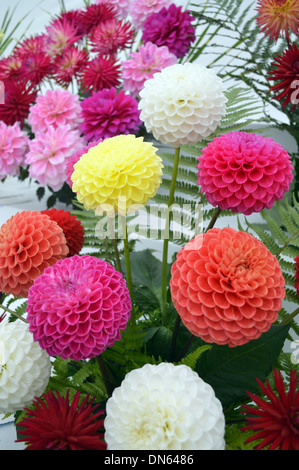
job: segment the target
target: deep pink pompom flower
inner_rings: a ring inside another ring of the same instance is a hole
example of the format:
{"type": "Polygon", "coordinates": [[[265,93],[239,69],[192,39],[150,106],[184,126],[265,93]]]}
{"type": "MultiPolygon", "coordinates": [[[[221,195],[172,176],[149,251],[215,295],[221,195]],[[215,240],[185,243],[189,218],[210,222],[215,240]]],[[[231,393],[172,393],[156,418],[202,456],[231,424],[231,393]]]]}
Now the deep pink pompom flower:
{"type": "Polygon", "coordinates": [[[12,126],[7,126],[4,122],[0,121],[0,180],[9,175],[12,176],[17,176],[19,173],[19,168],[25,164],[25,156],[29,147],[29,137],[21,129],[19,123],[16,123],[12,126]]]}
{"type": "Polygon", "coordinates": [[[83,139],[81,138],[78,130],[72,130],[69,125],[62,125],[56,128],[50,126],[47,131],[37,133],[34,139],[30,141],[29,147],[29,151],[26,157],[26,162],[29,166],[29,173],[30,177],[35,179],[43,186],[47,185],[55,191],[60,190],[65,182],[65,175],[66,163],[68,159],[73,153],[75,148],[83,148],[83,139]]]}
{"type": "Polygon", "coordinates": [[[123,70],[123,81],[124,89],[130,92],[133,96],[137,97],[146,80],[153,78],[154,73],[159,72],[164,68],[177,63],[177,57],[170,52],[167,46],[162,46],[160,47],[148,41],[145,45],[139,47],[138,52],[132,52],[129,59],[122,62],[123,70]]]}
{"type": "Polygon", "coordinates": [[[37,98],[36,103],[30,108],[30,112],[28,117],[28,121],[31,126],[34,133],[45,132],[49,129],[49,126],[56,128],[63,126],[68,125],[73,129],[78,128],[80,121],[80,115],[81,109],[78,95],[74,94],[67,90],[58,89],[54,90],[47,90],[44,95],[40,94],[37,98]]]}
{"type": "Polygon", "coordinates": [[[139,117],[140,113],[137,100],[125,94],[122,90],[118,92],[115,88],[101,90],[95,93],[81,102],[82,112],[81,114],[83,121],[80,127],[85,136],[88,141],[93,140],[98,140],[102,138],[113,137],[120,134],[135,134],[138,128],[142,123],[139,117]]]}
{"type": "Polygon", "coordinates": [[[50,356],[58,355],[63,359],[69,359],[78,360],[90,358],[100,354],[108,347],[112,346],[121,337],[121,330],[125,329],[131,312],[132,304],[126,283],[121,273],[117,271],[113,266],[101,259],[87,255],[80,256],[76,255],[57,263],[36,279],[28,294],[27,319],[35,341],[39,342],[41,348],[46,350],[50,356]]]}
{"type": "Polygon", "coordinates": [[[289,189],[289,185],[293,178],[291,161],[290,157],[283,147],[272,139],[254,133],[240,132],[231,132],[217,137],[202,150],[202,154],[198,159],[198,183],[209,202],[214,206],[218,205],[220,209],[226,210],[231,209],[234,213],[239,212],[248,215],[254,212],[259,212],[265,208],[271,208],[276,200],[281,200],[289,189]]]}
{"type": "Polygon", "coordinates": [[[179,58],[183,58],[190,48],[191,44],[195,39],[195,27],[191,24],[195,18],[191,16],[188,10],[182,12],[182,7],[171,4],[168,8],[164,8],[157,13],[151,14],[146,20],[143,25],[143,29],[142,40],[145,42],[151,42],[159,46],[167,46],[171,52],[175,54],[179,58]]]}
{"type": "Polygon", "coordinates": [[[90,148],[98,144],[102,139],[99,140],[90,142],[88,145],[85,145],[74,152],[68,159],[66,165],[65,176],[66,174],[66,181],[72,189],[73,182],[71,180],[71,176],[74,170],[74,166],[79,160],[83,154],[87,153],[90,148]]]}

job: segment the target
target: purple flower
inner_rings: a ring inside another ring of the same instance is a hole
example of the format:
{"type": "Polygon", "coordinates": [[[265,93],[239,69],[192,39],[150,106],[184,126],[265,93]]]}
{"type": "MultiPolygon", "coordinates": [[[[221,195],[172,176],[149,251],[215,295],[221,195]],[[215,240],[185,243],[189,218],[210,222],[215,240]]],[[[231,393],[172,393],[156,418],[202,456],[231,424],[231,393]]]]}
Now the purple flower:
{"type": "Polygon", "coordinates": [[[142,40],[145,42],[151,42],[159,46],[167,46],[171,52],[179,58],[184,57],[188,51],[192,43],[195,39],[195,27],[191,23],[195,18],[191,16],[189,10],[183,11],[181,6],[177,7],[175,4],[171,4],[168,8],[162,8],[158,13],[154,13],[149,16],[144,23],[143,28],[142,40]]]}

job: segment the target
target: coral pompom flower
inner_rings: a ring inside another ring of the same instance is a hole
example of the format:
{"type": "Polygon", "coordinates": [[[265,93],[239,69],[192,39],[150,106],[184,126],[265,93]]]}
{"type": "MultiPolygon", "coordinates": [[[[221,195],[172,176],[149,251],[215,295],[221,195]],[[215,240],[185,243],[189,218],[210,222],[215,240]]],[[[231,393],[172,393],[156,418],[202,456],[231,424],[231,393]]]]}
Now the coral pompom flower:
{"type": "Polygon", "coordinates": [[[299,48],[294,42],[280,55],[276,56],[271,66],[272,68],[268,75],[267,80],[277,82],[269,88],[274,94],[274,99],[282,102],[282,108],[289,104],[293,104],[293,112],[298,101],[299,67],[299,48]]]}
{"type": "Polygon", "coordinates": [[[58,210],[55,208],[50,209],[41,211],[41,213],[49,216],[53,220],[61,227],[66,238],[66,242],[69,250],[68,256],[73,256],[79,254],[84,244],[84,228],[82,224],[79,219],[68,211],[62,209],[58,210]]]}
{"type": "Polygon", "coordinates": [[[40,398],[36,398],[33,402],[33,406],[29,408],[25,408],[25,415],[22,420],[18,423],[19,428],[18,432],[22,437],[17,440],[17,442],[25,442],[27,450],[106,450],[106,445],[104,441],[103,428],[103,419],[104,411],[94,404],[94,399],[87,395],[82,401],[80,391],[77,391],[73,399],[71,401],[68,390],[65,397],[58,392],[50,391],[43,394],[40,398]]]}
{"type": "Polygon", "coordinates": [[[218,229],[214,228],[194,238],[179,252],[171,270],[170,288],[173,302],[176,309],[187,329],[194,335],[209,343],[226,344],[230,347],[240,346],[260,337],[262,333],[267,331],[276,320],[285,294],[285,282],[278,262],[265,245],[250,234],[230,228],[218,229]]]}
{"type": "Polygon", "coordinates": [[[67,256],[69,251],[66,244],[66,240],[62,228],[54,221],[47,216],[35,211],[22,211],[11,217],[0,229],[0,292],[4,292],[8,294],[12,294],[16,297],[27,297],[28,291],[36,278],[42,274],[45,268],[54,264],[59,260],[67,256]]]}
{"type": "Polygon", "coordinates": [[[149,142],[145,142],[142,137],[138,138],[134,135],[130,134],[107,138],[95,146],[89,149],[74,166],[74,171],[71,177],[73,184],[73,191],[77,193],[78,200],[83,203],[87,210],[91,209],[95,211],[101,207],[108,207],[116,213],[127,214],[131,206],[144,205],[155,195],[161,183],[162,167],[162,160],[156,153],[157,149],[149,142]]]}
{"type": "Polygon", "coordinates": [[[271,388],[268,379],[265,386],[261,381],[257,379],[262,393],[266,396],[266,400],[257,395],[247,392],[252,401],[258,406],[242,405],[246,415],[247,426],[242,429],[257,432],[245,442],[260,441],[256,448],[258,450],[265,448],[268,450],[299,450],[299,389],[297,388],[298,378],[298,373],[294,370],[291,371],[290,376],[289,390],[287,391],[280,371],[274,370],[274,378],[276,391],[271,388]]]}
{"type": "Polygon", "coordinates": [[[59,355],[63,359],[79,360],[92,358],[100,354],[121,338],[121,330],[125,329],[131,314],[132,305],[128,288],[122,275],[110,264],[101,259],[87,255],[80,256],[76,255],[59,261],[53,266],[46,269],[34,282],[28,293],[27,312],[27,319],[29,323],[29,329],[32,333],[35,341],[51,356],[59,355]]]}
{"type": "Polygon", "coordinates": [[[299,0],[259,0],[256,9],[258,13],[256,21],[261,30],[265,35],[269,35],[271,39],[278,40],[280,33],[284,34],[287,39],[289,39],[289,33],[291,29],[298,36],[299,28],[299,0]]]}
{"type": "Polygon", "coordinates": [[[232,132],[218,136],[202,150],[202,154],[198,159],[198,183],[207,199],[213,206],[217,206],[221,209],[230,209],[234,212],[241,212],[246,215],[260,211],[265,208],[271,208],[276,200],[281,200],[289,189],[290,184],[293,178],[291,159],[286,150],[272,139],[254,133],[238,132],[232,132]]]}

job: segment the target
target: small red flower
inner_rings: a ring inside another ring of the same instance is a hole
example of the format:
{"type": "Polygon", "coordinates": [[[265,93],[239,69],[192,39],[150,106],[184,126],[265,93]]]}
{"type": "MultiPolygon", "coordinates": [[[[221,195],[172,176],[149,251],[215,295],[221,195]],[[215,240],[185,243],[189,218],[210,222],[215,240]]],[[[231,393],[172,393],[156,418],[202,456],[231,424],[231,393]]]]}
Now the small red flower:
{"type": "Polygon", "coordinates": [[[69,398],[69,390],[65,397],[61,396],[58,391],[54,393],[51,389],[48,393],[44,393],[41,398],[36,398],[33,403],[33,409],[29,408],[25,408],[26,412],[24,419],[18,424],[21,428],[17,432],[24,437],[20,438],[15,442],[25,442],[28,450],[106,450],[106,445],[103,432],[104,424],[103,416],[104,411],[98,408],[94,403],[94,398],[90,399],[88,394],[80,405],[80,391],[77,391],[71,404],[69,398]]]}
{"type": "Polygon", "coordinates": [[[0,80],[4,81],[5,80],[18,80],[22,75],[24,70],[23,63],[22,59],[20,57],[13,55],[12,55],[7,58],[1,59],[0,62],[0,80]]]}
{"type": "Polygon", "coordinates": [[[297,290],[297,294],[299,297],[299,254],[295,259],[295,268],[296,272],[295,275],[295,289],[297,290]]]}
{"type": "Polygon", "coordinates": [[[90,90],[96,92],[105,89],[111,88],[116,86],[120,84],[121,66],[114,57],[106,56],[99,56],[88,62],[86,67],[83,71],[80,79],[80,83],[84,91],[90,90]]]}
{"type": "Polygon", "coordinates": [[[72,82],[73,78],[78,79],[81,73],[82,68],[86,67],[88,60],[88,54],[85,50],[75,46],[74,47],[70,47],[64,51],[62,55],[56,57],[55,61],[53,65],[53,76],[57,82],[62,86],[66,87],[72,82]]]}
{"type": "Polygon", "coordinates": [[[52,70],[52,61],[50,57],[43,52],[38,53],[33,53],[29,55],[23,59],[23,67],[24,69],[23,74],[23,78],[30,82],[35,86],[41,83],[43,79],[50,75],[52,70]]]}
{"type": "Polygon", "coordinates": [[[267,401],[254,394],[247,392],[252,401],[257,404],[258,408],[251,406],[243,405],[244,410],[248,412],[246,419],[249,424],[243,430],[259,431],[245,442],[248,443],[257,440],[262,440],[255,449],[258,450],[268,447],[268,450],[299,450],[299,391],[297,388],[298,376],[295,370],[291,370],[289,390],[287,394],[286,392],[283,380],[280,371],[274,370],[274,377],[277,394],[272,390],[267,379],[265,387],[260,380],[257,379],[262,391],[270,401],[267,401]]]}
{"type": "Polygon", "coordinates": [[[116,17],[116,11],[113,6],[102,3],[98,4],[91,4],[81,11],[80,16],[80,22],[81,26],[85,28],[86,33],[89,34],[95,26],[99,24],[107,21],[112,19],[116,17]]]}
{"type": "Polygon", "coordinates": [[[273,99],[283,102],[282,106],[285,107],[287,104],[292,103],[294,109],[297,103],[298,95],[296,88],[298,88],[299,80],[299,49],[294,42],[289,48],[284,51],[282,55],[277,55],[272,65],[273,68],[269,74],[268,80],[279,82],[270,87],[273,92],[278,93],[273,99]]]}
{"type": "Polygon", "coordinates": [[[135,33],[134,29],[129,21],[125,22],[121,20],[113,19],[100,24],[94,28],[90,36],[90,40],[92,47],[91,51],[100,54],[114,54],[118,51],[127,48],[131,47],[134,39],[135,33]]]}
{"type": "Polygon", "coordinates": [[[15,81],[11,80],[4,80],[4,96],[5,94],[4,104],[0,104],[0,120],[4,121],[8,125],[12,125],[16,122],[20,122],[21,126],[25,125],[24,124],[24,120],[28,117],[30,106],[35,102],[37,94],[37,90],[31,84],[29,85],[24,82],[15,81]]]}
{"type": "Polygon", "coordinates": [[[79,219],[68,211],[62,209],[58,210],[54,208],[41,211],[41,213],[47,215],[61,227],[64,233],[66,240],[67,245],[69,249],[69,253],[68,256],[73,256],[80,253],[84,243],[84,229],[79,219]]]}

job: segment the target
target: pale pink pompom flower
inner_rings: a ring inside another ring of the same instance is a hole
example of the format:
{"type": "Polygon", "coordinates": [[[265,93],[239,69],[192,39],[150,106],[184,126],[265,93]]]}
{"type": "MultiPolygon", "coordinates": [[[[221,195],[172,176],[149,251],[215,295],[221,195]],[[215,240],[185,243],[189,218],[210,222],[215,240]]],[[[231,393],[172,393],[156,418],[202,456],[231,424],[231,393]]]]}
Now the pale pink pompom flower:
{"type": "Polygon", "coordinates": [[[11,126],[6,125],[3,121],[0,121],[0,180],[8,176],[18,176],[20,167],[24,165],[26,152],[28,151],[29,139],[25,132],[21,130],[19,122],[17,122],[11,126]]]}
{"type": "Polygon", "coordinates": [[[132,0],[131,11],[132,22],[137,29],[141,28],[146,20],[150,15],[154,13],[158,13],[164,7],[168,8],[173,2],[170,0],[132,0]]]}
{"type": "Polygon", "coordinates": [[[58,89],[54,90],[47,90],[44,95],[39,95],[34,105],[30,108],[30,112],[28,117],[28,121],[31,126],[33,133],[44,132],[51,126],[55,128],[66,125],[68,125],[73,129],[77,128],[81,121],[80,118],[80,113],[81,109],[80,104],[79,97],[67,90],[58,89]]]}
{"type": "Polygon", "coordinates": [[[140,46],[138,52],[132,52],[130,56],[131,58],[122,62],[123,70],[123,81],[124,89],[130,92],[133,96],[137,97],[146,80],[153,78],[155,72],[159,72],[164,68],[177,63],[177,58],[174,54],[170,52],[167,46],[162,46],[160,47],[148,41],[144,46],[140,46]]]}
{"type": "Polygon", "coordinates": [[[65,171],[68,158],[73,154],[75,148],[83,148],[84,142],[77,130],[72,130],[68,124],[57,128],[51,127],[45,132],[36,134],[35,138],[30,141],[29,150],[26,158],[26,162],[29,166],[29,176],[37,180],[43,186],[47,185],[55,191],[60,190],[65,182],[66,178],[65,171]]]}

